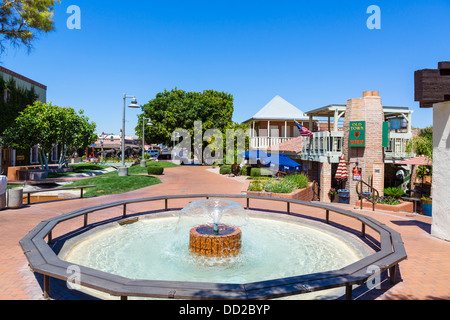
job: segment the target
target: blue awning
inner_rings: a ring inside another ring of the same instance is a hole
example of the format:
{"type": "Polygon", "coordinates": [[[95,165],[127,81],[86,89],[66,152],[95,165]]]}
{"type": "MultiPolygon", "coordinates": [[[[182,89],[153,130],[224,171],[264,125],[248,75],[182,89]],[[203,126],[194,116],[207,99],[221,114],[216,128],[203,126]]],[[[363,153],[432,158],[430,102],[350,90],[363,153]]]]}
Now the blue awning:
{"type": "Polygon", "coordinates": [[[274,167],[277,165],[279,166],[279,170],[282,171],[300,171],[302,166],[284,154],[279,154],[275,156],[269,156],[265,158],[262,159],[261,162],[266,165],[271,165],[269,166],[274,167]]]}
{"type": "Polygon", "coordinates": [[[251,150],[247,151],[238,155],[238,157],[246,159],[253,159],[260,160],[269,156],[268,154],[261,150],[251,150]]]}

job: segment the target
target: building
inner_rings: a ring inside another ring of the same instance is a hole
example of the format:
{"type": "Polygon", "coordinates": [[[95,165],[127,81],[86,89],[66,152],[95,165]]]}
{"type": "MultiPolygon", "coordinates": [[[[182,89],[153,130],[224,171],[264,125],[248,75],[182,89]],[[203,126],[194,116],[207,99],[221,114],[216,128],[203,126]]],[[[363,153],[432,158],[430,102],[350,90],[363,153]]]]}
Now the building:
{"type": "Polygon", "coordinates": [[[449,168],[450,150],[450,61],[438,62],[438,69],[424,69],[415,71],[415,101],[420,102],[420,108],[433,108],[433,169],[432,192],[433,196],[432,203],[432,221],[431,234],[438,238],[450,241],[450,199],[448,191],[450,187],[450,172],[449,168]]]}
{"type": "MultiPolygon", "coordinates": [[[[8,180],[17,180],[16,172],[23,166],[39,166],[38,150],[37,146],[29,150],[0,149],[0,173],[8,176],[8,180]],[[12,167],[17,167],[13,170],[7,170],[12,167]]],[[[47,98],[47,86],[21,75],[6,68],[0,66],[0,79],[7,82],[14,80],[16,88],[20,88],[26,90],[33,90],[37,97],[36,99],[45,103],[47,98]]],[[[58,161],[58,154],[57,145],[53,151],[49,160],[56,162],[58,161]]],[[[3,93],[3,98],[5,103],[8,103],[9,93],[6,88],[3,93]]],[[[0,128],[0,135],[4,128],[0,128]]]]}
{"type": "MultiPolygon", "coordinates": [[[[0,78],[3,78],[3,80],[8,81],[12,78],[16,81],[16,86],[21,87],[28,90],[33,88],[38,97],[38,100],[45,103],[47,98],[47,86],[35,81],[28,78],[8,69],[0,66],[0,78]]],[[[6,94],[8,93],[3,93],[6,94]]]]}
{"type": "Polygon", "coordinates": [[[331,187],[350,190],[350,203],[355,203],[358,198],[356,191],[356,184],[361,180],[366,182],[373,181],[373,185],[381,194],[384,189],[386,177],[394,176],[398,169],[395,163],[416,156],[407,151],[407,145],[414,135],[411,124],[413,111],[406,107],[395,107],[383,106],[378,92],[367,91],[363,93],[363,97],[348,100],[346,105],[333,104],[303,113],[311,121],[319,124],[313,128],[313,134],[312,138],[300,137],[280,143],[276,148],[279,152],[284,153],[302,165],[303,170],[306,170],[311,179],[320,183],[320,201],[329,201],[327,195],[331,187]],[[341,155],[344,155],[350,177],[343,185],[334,178],[341,155]],[[357,132],[359,139],[353,141],[351,134],[357,132]],[[325,119],[319,123],[317,119],[325,119]],[[351,175],[355,170],[356,176],[351,175]]]}
{"type": "Polygon", "coordinates": [[[250,148],[254,150],[266,150],[271,147],[293,139],[300,135],[297,127],[294,121],[295,120],[306,127],[311,128],[317,124],[308,117],[300,110],[279,96],[273,97],[273,99],[251,118],[244,122],[251,130],[250,148]]]}

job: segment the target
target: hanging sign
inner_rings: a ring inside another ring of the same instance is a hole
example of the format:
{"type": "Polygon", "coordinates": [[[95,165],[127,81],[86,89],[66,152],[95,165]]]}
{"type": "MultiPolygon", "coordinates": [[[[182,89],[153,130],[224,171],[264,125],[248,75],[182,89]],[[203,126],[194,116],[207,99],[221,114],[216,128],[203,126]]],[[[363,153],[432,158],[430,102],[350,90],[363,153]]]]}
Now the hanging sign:
{"type": "Polygon", "coordinates": [[[361,181],[362,176],[362,172],[361,168],[357,167],[354,167],[352,172],[352,176],[354,181],[361,181]]]}
{"type": "Polygon", "coordinates": [[[352,147],[365,147],[365,130],[366,122],[364,121],[352,121],[351,123],[350,121],[349,132],[349,146],[352,147]]]}

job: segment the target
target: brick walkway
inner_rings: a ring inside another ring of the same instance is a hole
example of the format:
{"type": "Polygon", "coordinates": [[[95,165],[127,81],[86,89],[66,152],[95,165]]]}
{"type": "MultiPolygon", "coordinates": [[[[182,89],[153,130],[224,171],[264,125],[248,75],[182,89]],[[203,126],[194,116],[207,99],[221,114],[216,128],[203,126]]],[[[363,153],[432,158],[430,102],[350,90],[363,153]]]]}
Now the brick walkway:
{"type": "MultiPolygon", "coordinates": [[[[19,244],[20,240],[41,221],[75,209],[123,199],[135,199],[163,195],[175,195],[208,193],[213,194],[240,194],[243,184],[242,180],[237,180],[218,175],[198,166],[181,166],[183,167],[165,169],[165,175],[161,178],[162,184],[119,195],[105,196],[97,198],[79,199],[46,203],[23,207],[19,210],[0,210],[0,226],[1,230],[0,253],[0,300],[31,300],[42,299],[41,277],[32,273],[28,267],[26,259],[19,244]]],[[[365,285],[354,291],[354,297],[362,300],[383,299],[450,299],[450,243],[430,236],[431,218],[427,217],[400,213],[392,214],[380,212],[361,211],[354,209],[357,212],[371,216],[401,233],[409,258],[400,264],[398,278],[399,282],[392,286],[388,281],[383,281],[380,288],[365,292],[365,285]]],[[[323,210],[292,206],[292,212],[323,219],[323,210]]],[[[163,203],[154,203],[128,205],[129,212],[162,209],[163,203]]],[[[267,210],[285,210],[285,206],[275,203],[252,201],[250,206],[267,210]]],[[[57,230],[62,233],[67,229],[78,229],[82,222],[72,220],[57,230]]],[[[116,212],[110,210],[96,215],[96,219],[121,215],[119,208],[116,212]]],[[[330,220],[334,223],[350,223],[331,213],[330,220]]],[[[180,200],[171,202],[171,207],[176,206],[182,207],[188,203],[180,200]]],[[[352,210],[352,206],[339,205],[352,210]]],[[[370,230],[366,231],[370,236],[370,230]]]]}

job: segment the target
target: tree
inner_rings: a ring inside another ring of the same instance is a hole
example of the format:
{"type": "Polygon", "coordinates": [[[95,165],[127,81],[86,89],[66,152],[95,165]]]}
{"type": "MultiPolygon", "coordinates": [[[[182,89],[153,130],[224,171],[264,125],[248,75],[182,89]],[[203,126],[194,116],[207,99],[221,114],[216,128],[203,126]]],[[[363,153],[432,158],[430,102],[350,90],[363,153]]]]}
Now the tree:
{"type": "Polygon", "coordinates": [[[193,147],[194,153],[198,159],[202,158],[202,154],[203,148],[208,144],[203,139],[203,133],[210,129],[216,129],[224,133],[227,127],[232,124],[232,117],[234,109],[233,102],[234,100],[232,95],[224,92],[220,92],[212,90],[208,90],[201,92],[187,92],[176,88],[169,91],[165,91],[156,95],[157,96],[142,107],[143,113],[138,116],[139,120],[136,129],[136,134],[142,138],[142,126],[144,117],[151,119],[153,125],[145,127],[145,133],[146,143],[159,143],[167,145],[172,145],[172,133],[178,129],[183,129],[187,130],[192,138],[191,146],[193,147]],[[198,139],[194,139],[195,136],[200,136],[202,140],[198,143],[198,139]],[[201,127],[194,124],[201,122],[201,127]]]}
{"type": "Polygon", "coordinates": [[[35,39],[38,33],[42,32],[46,33],[54,29],[53,12],[53,8],[56,2],[60,3],[60,0],[5,0],[0,5],[0,23],[1,27],[0,32],[1,37],[0,42],[0,53],[5,50],[5,43],[8,42],[15,46],[22,44],[29,49],[32,47],[32,43],[35,39]]]}
{"type": "Polygon", "coordinates": [[[74,109],[55,106],[50,103],[44,103],[37,101],[32,106],[28,106],[16,119],[14,125],[3,132],[2,146],[16,149],[27,148],[31,148],[37,145],[39,148],[39,157],[42,169],[48,170],[49,155],[55,144],[59,144],[61,149],[59,164],[59,169],[66,164],[66,158],[69,152],[75,152],[76,148],[83,148],[93,143],[97,137],[94,133],[96,127],[95,123],[89,122],[88,118],[84,116],[82,110],[77,114],[74,109]]]}
{"type": "Polygon", "coordinates": [[[409,152],[413,151],[418,155],[424,155],[432,159],[433,157],[433,127],[427,127],[420,132],[419,135],[411,139],[407,146],[407,151],[409,152]]]}

